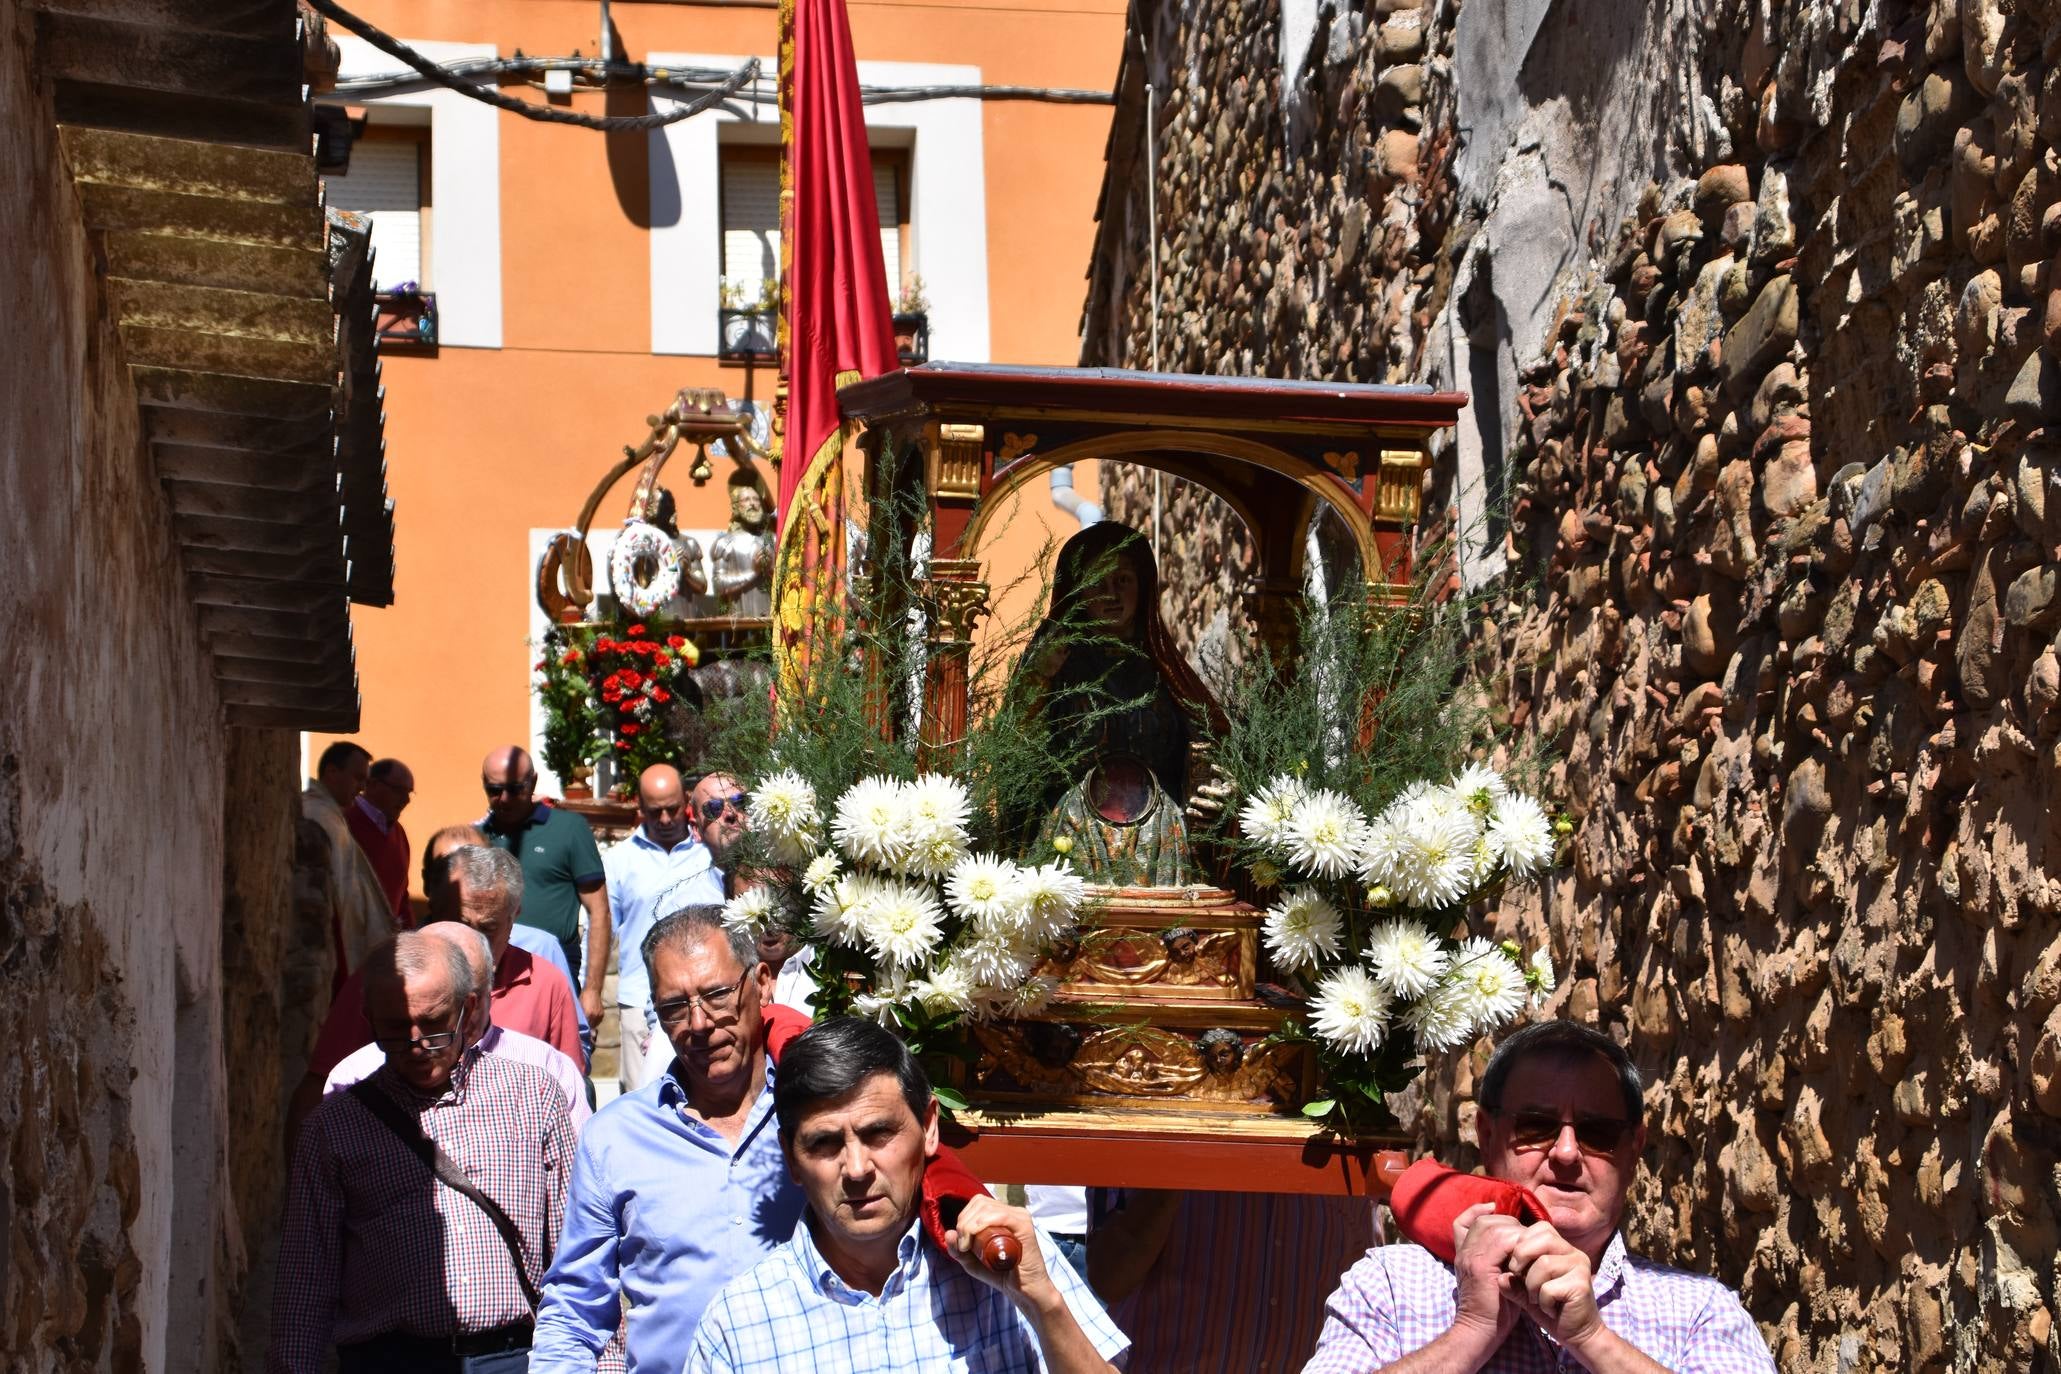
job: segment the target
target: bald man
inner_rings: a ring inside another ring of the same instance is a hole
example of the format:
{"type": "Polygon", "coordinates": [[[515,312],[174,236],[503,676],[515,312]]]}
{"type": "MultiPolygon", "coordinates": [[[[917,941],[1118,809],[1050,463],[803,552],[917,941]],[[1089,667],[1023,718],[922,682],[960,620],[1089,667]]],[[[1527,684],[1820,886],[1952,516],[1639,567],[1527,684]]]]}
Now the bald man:
{"type": "MultiPolygon", "coordinates": [[[[474,1010],[461,1029],[460,1043],[468,1049],[475,1045],[485,1054],[495,1054],[538,1067],[548,1074],[564,1093],[575,1133],[591,1115],[581,1067],[564,1053],[541,1039],[493,1024],[491,997],[474,997],[474,1010]]],[[[421,933],[450,943],[465,956],[476,989],[492,987],[494,975],[491,941],[480,931],[454,920],[427,925],[421,933]]],[[[376,1042],[365,1045],[338,1063],[330,1072],[322,1092],[326,1098],[374,1075],[387,1060],[387,1051],[376,1042]]]]}
{"type": "Polygon", "coordinates": [[[578,815],[534,801],[536,769],[528,753],[511,744],[490,752],[482,763],[482,780],[489,810],[479,823],[492,846],[514,853],[523,870],[524,896],[518,922],[545,931],[559,941],[584,1014],[590,1022],[599,1019],[611,931],[604,864],[588,823],[578,815]],[[583,908],[589,924],[583,950],[579,935],[579,921],[583,908]]]}
{"type": "Polygon", "coordinates": [[[639,827],[607,855],[607,889],[611,920],[617,933],[620,958],[617,999],[621,1031],[620,1078],[623,1092],[636,1091],[652,1076],[645,1060],[654,1042],[664,1040],[651,1009],[650,980],[641,953],[642,939],[658,918],[688,905],[719,904],[723,901],[723,876],[696,832],[687,785],[676,768],[661,764],[646,768],[638,780],[639,827]]]}

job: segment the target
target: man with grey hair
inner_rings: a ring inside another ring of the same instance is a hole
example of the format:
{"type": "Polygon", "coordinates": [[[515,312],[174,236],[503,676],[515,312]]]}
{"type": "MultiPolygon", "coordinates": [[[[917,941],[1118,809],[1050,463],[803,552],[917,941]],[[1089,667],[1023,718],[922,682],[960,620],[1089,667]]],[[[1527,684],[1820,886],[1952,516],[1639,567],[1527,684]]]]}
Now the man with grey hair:
{"type": "MultiPolygon", "coordinates": [[[[553,1046],[530,1035],[494,1023],[491,997],[474,997],[474,1014],[467,1020],[461,1039],[467,1048],[477,1045],[482,1053],[500,1054],[544,1070],[565,1094],[575,1133],[591,1118],[584,1077],[578,1064],[553,1046]]],[[[423,933],[455,944],[465,955],[474,990],[491,987],[493,976],[491,944],[486,935],[454,919],[425,925],[423,933]]],[[[326,1096],[343,1091],[372,1076],[387,1059],[384,1049],[371,1043],[352,1053],[330,1071],[322,1093],[326,1096]]]]}
{"type": "Polygon", "coordinates": [[[1479,1081],[1477,1132],[1486,1174],[1530,1190],[1547,1214],[1528,1223],[1482,1203],[1460,1210],[1452,1228],[1456,1256],[1450,1266],[1419,1245],[1379,1245],[1349,1271],[1328,1303],[1326,1327],[1304,1374],[1467,1374],[1581,1368],[1601,1374],[1653,1374],[1664,1369],[1704,1374],[1774,1374],[1767,1344],[1731,1289],[1713,1279],[1672,1270],[1628,1253],[1620,1231],[1626,1196],[1646,1140],[1641,1076],[1621,1045],[1600,1030],[1556,1019],[1528,1025],[1503,1040],[1479,1081]]]}
{"type": "Polygon", "coordinates": [[[655,923],[641,945],[660,1027],[675,1052],[666,1072],[604,1107],[587,1127],[574,1167],[564,1243],[546,1281],[531,1374],[592,1372],[607,1342],[622,1328],[628,1374],[678,1371],[703,1310],[724,1285],[788,1239],[800,1217],[804,1198],[786,1170],[773,1109],[774,1068],[767,1050],[767,1009],[774,983],[749,933],[724,926],[719,906],[698,904],[675,911],[655,923]]]}
{"type": "Polygon", "coordinates": [[[365,963],[364,1006],[385,1061],[368,1080],[322,1101],[302,1132],[289,1187],[266,1365],[271,1374],[318,1374],[334,1342],[341,1374],[377,1371],[456,1371],[466,1358],[523,1350],[530,1344],[538,1281],[557,1244],[575,1138],[559,1086],[538,1068],[464,1043],[480,995],[460,944],[424,933],[403,933],[372,951],[365,963]]]}

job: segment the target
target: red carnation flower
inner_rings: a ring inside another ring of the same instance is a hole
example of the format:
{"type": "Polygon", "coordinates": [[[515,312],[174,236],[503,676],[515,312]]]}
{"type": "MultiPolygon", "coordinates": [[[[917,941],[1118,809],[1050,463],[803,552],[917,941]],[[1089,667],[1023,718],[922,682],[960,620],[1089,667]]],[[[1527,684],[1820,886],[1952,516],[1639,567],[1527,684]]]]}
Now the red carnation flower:
{"type": "Polygon", "coordinates": [[[672,694],[662,687],[654,685],[650,692],[651,699],[660,704],[664,704],[672,700],[672,694]]]}
{"type": "Polygon", "coordinates": [[[629,627],[627,633],[634,638],[646,634],[646,627],[642,623],[634,624],[629,627]]]}
{"type": "Polygon", "coordinates": [[[683,636],[675,634],[667,637],[666,642],[668,646],[676,650],[684,647],[687,642],[683,636]]]}
{"type": "Polygon", "coordinates": [[[639,725],[629,722],[624,722],[619,728],[621,734],[626,738],[634,737],[641,729],[639,725]]]}

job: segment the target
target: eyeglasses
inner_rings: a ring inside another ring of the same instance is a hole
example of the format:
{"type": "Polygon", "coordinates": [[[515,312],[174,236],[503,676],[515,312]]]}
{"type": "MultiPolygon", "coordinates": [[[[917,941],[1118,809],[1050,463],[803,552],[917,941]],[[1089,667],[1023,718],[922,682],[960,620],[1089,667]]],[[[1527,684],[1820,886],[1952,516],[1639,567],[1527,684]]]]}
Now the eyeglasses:
{"type": "Polygon", "coordinates": [[[1564,1129],[1571,1125],[1580,1151],[1590,1155],[1603,1156],[1614,1154],[1636,1129],[1636,1123],[1623,1118],[1599,1117],[1564,1118],[1552,1113],[1536,1111],[1521,1111],[1509,1116],[1511,1145],[1514,1149],[1530,1151],[1551,1149],[1557,1144],[1564,1129]]]}
{"type": "Polygon", "coordinates": [[[713,821],[719,819],[724,815],[726,807],[735,807],[742,819],[748,800],[748,794],[741,791],[726,797],[713,797],[701,803],[700,812],[703,821],[713,821]]]}
{"type": "Polygon", "coordinates": [[[533,786],[535,778],[527,778],[503,783],[482,782],[485,793],[489,797],[519,793],[533,786]]]}
{"type": "Polygon", "coordinates": [[[374,1042],[386,1055],[393,1056],[418,1052],[426,1054],[438,1053],[450,1047],[457,1038],[458,1030],[455,1024],[451,1029],[415,1037],[374,1037],[374,1042]]]}
{"type": "Polygon", "coordinates": [[[734,986],[704,992],[698,996],[692,995],[655,1004],[653,1008],[661,1023],[670,1026],[685,1023],[695,1008],[700,1007],[712,1022],[723,1022],[734,1016],[738,1008],[738,999],[751,971],[747,969],[734,986]]]}

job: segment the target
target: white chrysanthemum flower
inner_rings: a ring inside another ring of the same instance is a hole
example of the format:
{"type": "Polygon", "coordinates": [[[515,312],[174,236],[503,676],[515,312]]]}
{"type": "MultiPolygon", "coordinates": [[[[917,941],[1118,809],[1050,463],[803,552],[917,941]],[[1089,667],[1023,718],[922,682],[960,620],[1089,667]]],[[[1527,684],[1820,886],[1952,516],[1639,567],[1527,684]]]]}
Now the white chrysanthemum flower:
{"type": "Polygon", "coordinates": [[[1445,979],[1465,1007],[1475,1033],[1492,1030],[1508,1022],[1524,1008],[1528,989],[1524,973],[1503,949],[1487,939],[1475,938],[1463,942],[1445,979]]]}
{"type": "Polygon", "coordinates": [[[975,986],[983,991],[1004,994],[1021,983],[1029,974],[1036,960],[1036,951],[1023,944],[985,934],[964,942],[955,949],[953,957],[975,986]]]}
{"type": "Polygon", "coordinates": [[[914,823],[904,867],[908,874],[932,879],[941,878],[953,870],[969,853],[964,830],[918,820],[914,823]]]}
{"type": "Polygon", "coordinates": [[[971,1009],[974,988],[965,970],[952,963],[946,963],[932,970],[928,977],[915,980],[909,987],[910,995],[929,1013],[934,1016],[950,1011],[965,1012],[971,1009]]]}
{"type": "Polygon", "coordinates": [[[864,942],[865,932],[873,919],[872,907],[880,889],[880,881],[862,875],[845,874],[817,893],[812,910],[813,925],[817,935],[836,945],[847,948],[857,948],[864,942]]]}
{"type": "Polygon", "coordinates": [[[1479,830],[1469,812],[1433,805],[1428,797],[1412,804],[1404,813],[1397,828],[1399,842],[1392,860],[1369,876],[1398,895],[1409,906],[1436,910],[1456,903],[1476,885],[1474,859],[1479,830]]]}
{"type": "Polygon", "coordinates": [[[1034,1015],[1045,1009],[1058,987],[1058,979],[1047,975],[1040,975],[1023,980],[995,1008],[1002,1016],[1015,1017],[1034,1015]]]}
{"type": "Polygon", "coordinates": [[[722,914],[723,923],[733,929],[744,929],[756,935],[765,929],[773,920],[779,908],[776,892],[769,886],[762,885],[745,890],[725,903],[722,914]]]}
{"type": "Polygon", "coordinates": [[[1294,889],[1265,913],[1263,929],[1269,953],[1282,971],[1293,972],[1317,969],[1325,959],[1339,954],[1343,915],[1313,887],[1305,886],[1294,889]]]}
{"type": "Polygon", "coordinates": [[[951,871],[945,890],[952,908],[967,919],[994,924],[1017,914],[1022,902],[1022,879],[1017,864],[983,852],[963,859],[951,871]]]}
{"type": "Polygon", "coordinates": [[[1365,1053],[1378,1049],[1387,1035],[1391,995],[1361,967],[1353,965],[1335,971],[1323,979],[1311,1004],[1313,1030],[1344,1050],[1365,1053]]]}
{"type": "Polygon", "coordinates": [[[817,856],[810,861],[802,879],[802,888],[812,894],[818,894],[836,882],[842,874],[839,860],[835,854],[826,852],[817,856]]]}
{"type": "Polygon", "coordinates": [[[1532,954],[1525,980],[1531,985],[1531,1004],[1533,1008],[1542,1007],[1557,987],[1557,980],[1548,949],[1542,946],[1532,954]]]}
{"type": "Polygon", "coordinates": [[[1064,862],[1054,862],[1037,867],[1020,869],[1025,923],[1029,935],[1039,943],[1048,942],[1074,923],[1074,917],[1086,899],[1086,883],[1064,862]]]}
{"type": "Polygon", "coordinates": [[[1457,774],[1448,785],[1448,790],[1458,798],[1461,803],[1479,812],[1487,812],[1496,801],[1508,794],[1508,784],[1497,770],[1480,763],[1471,763],[1457,774]]]}
{"type": "Polygon", "coordinates": [[[1406,999],[1419,998],[1436,986],[1444,975],[1449,963],[1449,954],[1431,930],[1415,920],[1398,919],[1386,922],[1375,930],[1365,953],[1377,980],[1395,996],[1406,999]]]}
{"type": "Polygon", "coordinates": [[[752,825],[777,839],[798,836],[812,830],[820,820],[818,804],[812,788],[799,774],[791,770],[782,770],[763,780],[753,789],[747,810],[752,825]]]}
{"type": "Polygon", "coordinates": [[[1284,841],[1297,804],[1306,795],[1307,789],[1299,780],[1285,776],[1276,779],[1256,792],[1240,812],[1240,823],[1243,834],[1253,841],[1271,846],[1280,846],[1284,841]]]}
{"type": "Polygon", "coordinates": [[[896,968],[907,969],[921,964],[936,948],[941,937],[942,911],[929,885],[906,882],[882,882],[875,900],[869,903],[863,934],[877,958],[896,968]]]}
{"type": "Polygon", "coordinates": [[[1551,821],[1535,798],[1519,793],[1512,793],[1496,800],[1489,814],[1485,836],[1514,876],[1522,877],[1538,871],[1550,862],[1554,849],[1551,821]]]}
{"type": "Polygon", "coordinates": [[[1412,1032],[1419,1051],[1430,1052],[1448,1050],[1467,1043],[1474,1038],[1475,1032],[1469,1009],[1451,983],[1442,985],[1412,1004],[1403,1015],[1403,1023],[1412,1032]]]}
{"type": "Polygon", "coordinates": [[[851,861],[896,870],[905,862],[910,835],[909,812],[900,783],[883,777],[871,777],[854,784],[837,802],[832,828],[833,839],[851,861]]]}
{"type": "Polygon", "coordinates": [[[1307,872],[1324,877],[1341,877],[1357,865],[1367,819],[1348,798],[1325,788],[1307,793],[1293,808],[1284,841],[1291,862],[1307,872]]]}
{"type": "Polygon", "coordinates": [[[969,843],[965,826],[971,813],[970,797],[964,784],[950,776],[925,773],[903,788],[905,801],[920,831],[939,829],[954,832],[962,845],[969,843]]]}
{"type": "Polygon", "coordinates": [[[897,1027],[896,1007],[908,999],[910,991],[907,975],[898,970],[892,972],[870,993],[861,993],[854,996],[853,1008],[856,1015],[868,1018],[891,1030],[897,1027]]]}

